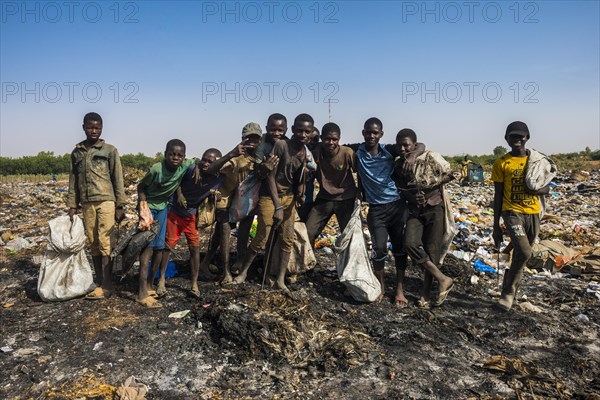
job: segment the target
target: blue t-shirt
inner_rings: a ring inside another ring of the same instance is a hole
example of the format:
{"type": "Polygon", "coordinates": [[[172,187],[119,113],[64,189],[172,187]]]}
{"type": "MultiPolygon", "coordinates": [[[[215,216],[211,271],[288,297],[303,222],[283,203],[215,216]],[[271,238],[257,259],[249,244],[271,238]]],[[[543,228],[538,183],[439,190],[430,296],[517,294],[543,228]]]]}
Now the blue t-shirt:
{"type": "Polygon", "coordinates": [[[188,167],[181,181],[180,185],[183,195],[187,202],[187,207],[182,207],[178,202],[176,193],[171,197],[170,204],[171,204],[170,211],[184,217],[196,216],[198,205],[210,194],[210,189],[218,189],[223,178],[220,176],[211,177],[211,179],[203,179],[196,185],[193,175],[196,165],[195,163],[188,167]]]}
{"type": "Polygon", "coordinates": [[[357,166],[357,170],[364,193],[365,199],[369,204],[378,205],[391,203],[401,198],[391,177],[394,170],[394,157],[380,144],[380,152],[373,157],[367,150],[364,143],[358,147],[356,152],[357,166]]]}

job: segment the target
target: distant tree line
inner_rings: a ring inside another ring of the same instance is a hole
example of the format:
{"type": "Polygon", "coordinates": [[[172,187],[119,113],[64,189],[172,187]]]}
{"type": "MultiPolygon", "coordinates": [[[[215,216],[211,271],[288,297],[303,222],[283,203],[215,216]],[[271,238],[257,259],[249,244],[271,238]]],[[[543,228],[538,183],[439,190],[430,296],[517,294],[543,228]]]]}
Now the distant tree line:
{"type": "MultiPolygon", "coordinates": [[[[70,165],[70,154],[65,154],[61,156],[55,156],[53,152],[41,152],[34,156],[25,156],[17,158],[0,157],[0,175],[4,176],[9,175],[23,175],[28,174],[39,175],[69,173],[70,165]]],[[[477,164],[481,164],[484,168],[489,169],[496,158],[506,154],[507,150],[505,147],[498,146],[493,149],[493,154],[476,156],[467,154],[463,155],[447,157],[448,161],[455,167],[460,167],[462,161],[466,158],[477,164]]],[[[592,151],[588,146],[584,151],[572,153],[558,154],[552,155],[553,159],[558,163],[559,167],[566,166],[582,161],[593,160],[600,160],[600,150],[592,151]]],[[[123,167],[128,167],[142,170],[146,170],[153,164],[163,159],[163,153],[158,153],[153,157],[147,156],[141,153],[135,154],[127,154],[121,155],[121,160],[123,167]]]]}
{"type": "MultiPolygon", "coordinates": [[[[55,156],[53,152],[41,152],[34,156],[25,156],[17,158],[0,157],[0,175],[4,176],[9,175],[40,174],[38,175],[69,173],[70,169],[70,154],[65,154],[61,156],[55,156]]],[[[144,170],[148,169],[154,163],[162,159],[162,154],[160,153],[153,157],[146,156],[142,153],[136,154],[127,154],[121,155],[121,162],[124,167],[129,167],[144,170]]]]}

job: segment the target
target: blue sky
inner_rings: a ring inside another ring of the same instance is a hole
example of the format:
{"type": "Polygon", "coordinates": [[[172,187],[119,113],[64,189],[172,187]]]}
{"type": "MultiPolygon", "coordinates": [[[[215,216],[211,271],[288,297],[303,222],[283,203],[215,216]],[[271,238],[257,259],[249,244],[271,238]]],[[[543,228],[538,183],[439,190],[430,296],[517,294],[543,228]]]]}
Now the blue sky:
{"type": "Polygon", "coordinates": [[[239,141],[242,125],[253,120],[264,126],[269,113],[281,112],[291,123],[296,115],[305,111],[313,116],[318,127],[329,121],[327,98],[331,100],[331,119],[342,127],[342,142],[360,142],[363,121],[375,115],[384,121],[384,142],[393,142],[396,131],[409,126],[427,146],[446,155],[491,153],[495,146],[502,145],[505,126],[515,119],[528,123],[532,136],[529,145],[548,154],[600,148],[600,13],[598,1],[564,2],[560,1],[388,2],[337,1],[175,2],[147,1],[128,2],[76,1],[23,2],[1,0],[0,5],[0,155],[11,157],[36,154],[40,151],[68,152],[84,137],[80,122],[87,111],[96,111],[104,117],[103,138],[117,147],[121,153],[161,153],[167,140],[177,137],[187,142],[189,156],[198,156],[210,146],[227,151],[239,141]]]}

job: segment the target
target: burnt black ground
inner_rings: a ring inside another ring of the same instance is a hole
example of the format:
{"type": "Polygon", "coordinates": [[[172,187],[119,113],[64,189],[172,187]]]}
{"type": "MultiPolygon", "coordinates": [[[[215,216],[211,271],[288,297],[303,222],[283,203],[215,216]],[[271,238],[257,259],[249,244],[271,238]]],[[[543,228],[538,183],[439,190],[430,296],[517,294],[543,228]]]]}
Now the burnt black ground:
{"type": "MultiPolygon", "coordinates": [[[[536,313],[515,308],[507,313],[495,311],[487,289],[495,287],[496,277],[481,276],[478,285],[469,284],[473,270],[450,258],[446,270],[458,283],[444,306],[425,311],[414,306],[421,279],[418,269],[410,269],[406,287],[411,307],[398,311],[389,299],[379,304],[360,304],[343,295],[343,289],[336,276],[333,256],[319,255],[319,266],[291,286],[302,306],[284,314],[290,303],[281,294],[260,290],[260,279],[256,271],[245,285],[224,288],[208,282],[201,283],[201,300],[190,297],[187,264],[178,265],[181,274],[167,282],[168,295],[162,299],[164,309],[146,310],[133,301],[137,275],[126,278],[116,296],[95,302],[80,299],[57,303],[43,303],[36,294],[38,266],[33,264],[30,256],[16,254],[5,259],[0,272],[0,302],[8,308],[1,308],[0,348],[0,398],[69,398],[65,389],[82,377],[90,374],[115,387],[132,374],[149,386],[148,399],[241,398],[436,398],[453,399],[476,398],[596,398],[600,392],[600,352],[598,299],[586,290],[588,283],[585,279],[526,278],[521,293],[544,312],[536,313]],[[277,336],[276,310],[282,309],[281,320],[298,331],[307,318],[354,340],[354,353],[340,354],[342,341],[302,361],[291,361],[260,338],[270,335],[281,344],[288,340],[277,336]],[[529,362],[529,370],[496,371],[482,366],[490,355],[529,362]],[[171,312],[191,310],[183,319],[167,318],[171,312]],[[261,315],[263,308],[272,314],[261,315]]],[[[387,268],[388,296],[392,293],[394,273],[391,263],[387,268]]]]}

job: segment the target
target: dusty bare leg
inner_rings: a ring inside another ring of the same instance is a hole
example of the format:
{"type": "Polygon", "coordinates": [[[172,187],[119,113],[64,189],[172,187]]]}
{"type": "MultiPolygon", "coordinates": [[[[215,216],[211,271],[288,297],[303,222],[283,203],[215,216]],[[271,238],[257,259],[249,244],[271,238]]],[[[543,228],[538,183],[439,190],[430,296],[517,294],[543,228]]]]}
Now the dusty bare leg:
{"type": "Polygon", "coordinates": [[[234,273],[238,272],[241,268],[242,264],[248,250],[249,235],[252,225],[253,221],[253,217],[247,217],[239,222],[238,228],[237,247],[237,258],[235,263],[230,270],[230,271],[234,273]]]}
{"type": "Polygon", "coordinates": [[[153,248],[149,246],[143,250],[140,256],[139,280],[139,284],[138,301],[143,300],[148,297],[148,263],[150,259],[153,254],[153,248]]]}
{"type": "Polygon", "coordinates": [[[166,287],[165,285],[166,281],[165,277],[170,255],[170,251],[167,249],[163,249],[159,251],[161,253],[160,264],[160,275],[157,290],[157,295],[162,295],[166,294],[166,287]]]}
{"type": "Polygon", "coordinates": [[[250,249],[249,248],[242,264],[242,268],[239,275],[233,280],[233,283],[239,284],[245,282],[247,275],[249,269],[257,255],[257,254],[254,250],[250,249]]]}
{"type": "MultiPolygon", "coordinates": [[[[147,279],[148,281],[148,288],[151,289],[154,287],[154,282],[156,274],[159,269],[161,265],[162,258],[163,252],[162,254],[162,249],[154,249],[152,256],[151,267],[151,272],[147,279]]],[[[145,267],[147,268],[147,264],[145,267]]]]}
{"type": "Polygon", "coordinates": [[[221,244],[220,248],[221,252],[221,258],[224,270],[222,284],[227,284],[232,282],[232,276],[230,272],[229,262],[230,252],[230,244],[231,228],[228,221],[221,224],[221,233],[220,238],[221,244]]]}
{"type": "Polygon", "coordinates": [[[219,247],[220,241],[220,223],[216,223],[215,229],[213,233],[209,247],[205,256],[202,261],[199,265],[199,275],[203,280],[207,280],[209,281],[213,279],[213,275],[209,268],[210,262],[213,258],[217,251],[219,247]]]}
{"type": "Polygon", "coordinates": [[[199,293],[198,283],[199,267],[199,246],[189,246],[190,255],[191,277],[191,292],[199,293]]]}
{"type": "Polygon", "coordinates": [[[284,291],[289,292],[289,290],[285,284],[285,277],[290,259],[291,253],[280,251],[280,262],[279,269],[277,274],[276,287],[284,291]]]}
{"type": "Polygon", "coordinates": [[[404,294],[403,287],[407,265],[407,256],[400,256],[395,258],[396,266],[396,278],[397,282],[396,291],[394,302],[396,306],[401,307],[406,307],[408,304],[404,294]]]}
{"type": "Polygon", "coordinates": [[[425,304],[429,303],[430,299],[431,286],[432,286],[433,279],[433,275],[427,271],[425,271],[424,276],[423,286],[421,292],[420,301],[419,299],[420,304],[425,304]]]}
{"type": "Polygon", "coordinates": [[[453,281],[452,279],[443,274],[431,260],[428,260],[420,265],[428,272],[437,280],[439,284],[439,289],[441,293],[446,290],[452,285],[453,281]]]}
{"type": "Polygon", "coordinates": [[[375,275],[377,278],[381,285],[381,293],[379,297],[377,298],[376,302],[380,302],[383,299],[385,291],[384,276],[384,274],[385,260],[377,261],[373,260],[373,267],[375,275]]]}

